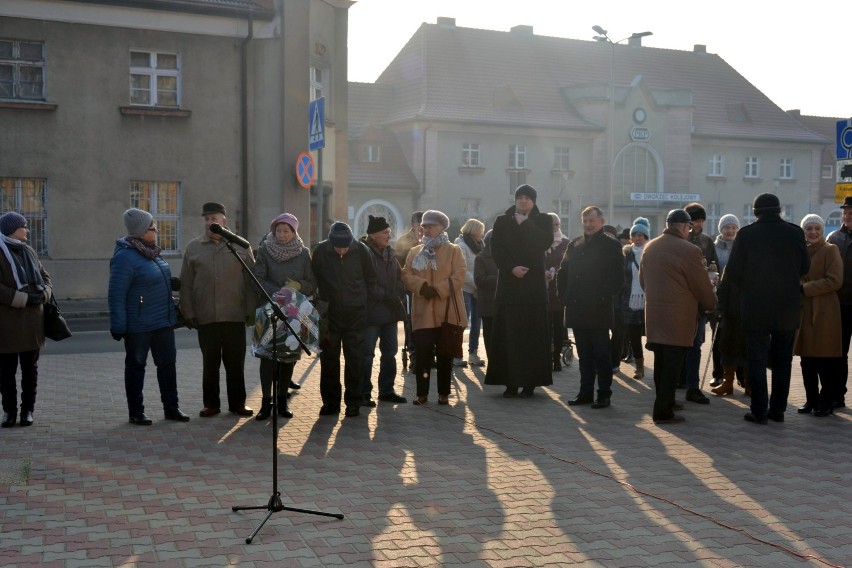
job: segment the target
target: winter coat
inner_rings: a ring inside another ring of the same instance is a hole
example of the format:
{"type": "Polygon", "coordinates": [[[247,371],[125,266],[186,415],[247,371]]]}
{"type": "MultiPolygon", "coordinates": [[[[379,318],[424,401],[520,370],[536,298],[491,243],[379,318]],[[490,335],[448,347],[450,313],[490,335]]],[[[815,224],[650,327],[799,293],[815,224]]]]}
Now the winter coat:
{"type": "Polygon", "coordinates": [[[559,297],[558,286],[556,274],[561,266],[566,251],[570,240],[567,238],[563,237],[560,244],[547,250],[545,254],[545,266],[546,270],[554,269],[554,276],[548,283],[548,310],[551,312],[562,312],[564,307],[559,297]]]}
{"type": "Polygon", "coordinates": [[[747,358],[746,339],[742,324],[741,305],[741,291],[738,285],[734,284],[724,272],[716,289],[717,301],[716,311],[720,319],[717,329],[716,341],[721,355],[721,361],[724,366],[747,366],[747,358]]]}
{"type": "Polygon", "coordinates": [[[699,247],[706,262],[706,267],[715,262],[718,268],[719,262],[716,250],[715,244],[712,238],[702,232],[698,233],[690,231],[687,238],[689,242],[699,247]]]}
{"type": "Polygon", "coordinates": [[[462,288],[466,271],[466,266],[463,255],[458,246],[449,242],[435,247],[436,270],[429,267],[422,270],[414,270],[410,264],[424,246],[418,245],[411,249],[402,272],[402,280],[406,289],[412,293],[411,321],[413,330],[435,328],[439,328],[444,321],[467,327],[467,320],[462,293],[462,288]],[[419,293],[425,282],[438,290],[438,298],[426,299],[419,293]],[[450,299],[450,279],[452,279],[455,296],[455,306],[450,299]],[[458,315],[454,307],[458,306],[458,315]]]}
{"type": "Polygon", "coordinates": [[[496,314],[495,299],[495,294],[497,286],[498,274],[498,269],[492,255],[490,247],[486,246],[481,253],[477,255],[474,264],[474,277],[477,288],[477,312],[482,317],[492,317],[496,314]]]}
{"type": "Polygon", "coordinates": [[[841,305],[847,306],[852,305],[852,245],[852,232],[844,226],[828,235],[827,242],[837,246],[842,260],[844,269],[843,278],[843,285],[837,292],[838,297],[841,305]]]}
{"type": "Polygon", "coordinates": [[[373,244],[369,237],[362,237],[362,241],[369,249],[377,279],[376,285],[369,291],[367,309],[367,325],[382,325],[404,320],[404,289],[401,278],[401,268],[397,260],[396,252],[391,246],[379,251],[373,244]]]}
{"type": "Polygon", "coordinates": [[[312,260],[312,267],[318,283],[318,294],[323,311],[330,325],[341,330],[352,330],[363,329],[367,324],[367,307],[369,291],[377,285],[376,274],[370,252],[362,242],[353,239],[347,253],[341,257],[329,240],[322,241],[315,250],[312,260]]]}
{"type": "Polygon", "coordinates": [[[635,265],[638,269],[638,264],[632,245],[626,245],[621,249],[624,256],[624,284],[620,295],[621,309],[621,315],[623,323],[629,325],[642,325],[644,322],[644,307],[640,309],[634,310],[630,308],[630,300],[632,292],[633,282],[633,269],[635,265]]]}
{"type": "MultiPolygon", "coordinates": [[[[4,254],[0,253],[0,353],[17,353],[37,350],[43,347],[45,342],[42,305],[26,306],[27,292],[16,290],[16,282],[10,265],[4,254]]],[[[40,262],[36,253],[29,245],[23,244],[25,253],[30,255],[39,271],[45,286],[45,294],[49,300],[52,293],[50,276],[45,270],[40,262]]],[[[35,292],[37,288],[31,285],[28,292],[35,292]]]]}
{"type": "Polygon", "coordinates": [[[498,282],[495,299],[497,304],[529,305],[530,304],[547,303],[547,284],[544,277],[545,267],[545,253],[552,243],[553,239],[552,221],[549,215],[540,213],[535,205],[525,222],[518,224],[514,217],[516,207],[512,206],[504,214],[497,217],[492,230],[491,244],[492,256],[499,269],[498,282]],[[512,269],[517,266],[526,266],[530,271],[522,278],[516,278],[512,273],[512,269]]]}
{"type": "Polygon", "coordinates": [[[645,318],[647,342],[651,344],[688,347],[692,345],[701,313],[714,310],[716,303],[716,298],[703,261],[703,254],[699,248],[668,229],[645,245],[640,262],[639,281],[645,293],[645,318]]]}
{"type": "Polygon", "coordinates": [[[720,275],[721,275],[729,259],[734,240],[725,240],[720,233],[715,240],[715,247],[718,260],[717,268],[720,275]]]}
{"type": "Polygon", "coordinates": [[[557,276],[557,281],[560,298],[565,306],[565,321],[566,327],[577,329],[611,329],[613,322],[613,297],[620,292],[623,285],[623,257],[620,243],[600,230],[587,239],[584,235],[570,241],[567,248],[564,260],[557,276]]]}
{"type": "Polygon", "coordinates": [[[800,278],[808,273],[810,262],[803,231],[799,226],[785,221],[777,214],[763,214],[753,223],[739,230],[725,271],[732,281],[740,286],[742,292],[741,309],[745,331],[792,331],[799,327],[801,318],[800,307],[801,301],[800,278]]]}
{"type": "Polygon", "coordinates": [[[804,298],[802,304],[802,319],[795,345],[795,354],[807,357],[838,357],[842,356],[840,303],[836,291],[841,288],[843,280],[843,263],[837,247],[824,241],[814,244],[807,244],[811,262],[808,274],[801,279],[804,298]]]}
{"type": "Polygon", "coordinates": [[[463,236],[459,235],[454,242],[460,249],[463,254],[466,264],[467,269],[463,286],[463,291],[471,294],[476,295],[477,291],[474,276],[474,266],[477,253],[474,253],[464,240],[463,236]]]}
{"type": "Polygon", "coordinates": [[[110,266],[110,274],[108,290],[108,301],[110,316],[110,331],[115,334],[142,333],[173,327],[176,322],[176,312],[171,292],[171,274],[169,265],[159,256],[151,260],[134,248],[123,238],[117,240],[110,266]]]}
{"type": "MultiPolygon", "coordinates": [[[[253,274],[257,277],[266,292],[271,296],[283,287],[289,279],[298,282],[301,286],[300,292],[306,296],[313,296],[317,286],[311,265],[311,257],[308,249],[304,246],[299,255],[282,262],[274,260],[266,246],[261,245],[258,250],[256,262],[251,269],[253,274]]],[[[265,302],[265,298],[260,299],[265,302]]]]}
{"type": "MultiPolygon", "coordinates": [[[[221,322],[245,322],[247,317],[253,317],[258,303],[253,282],[226,245],[224,239],[216,241],[204,235],[189,242],[185,249],[181,272],[180,310],[185,319],[196,318],[199,325],[221,322]]],[[[237,253],[250,269],[254,264],[254,257],[251,249],[236,248],[237,253]]]]}
{"type": "Polygon", "coordinates": [[[420,243],[420,239],[417,233],[413,228],[406,233],[400,236],[395,243],[393,247],[397,255],[397,259],[399,263],[400,267],[404,267],[408,254],[412,248],[420,243]]]}

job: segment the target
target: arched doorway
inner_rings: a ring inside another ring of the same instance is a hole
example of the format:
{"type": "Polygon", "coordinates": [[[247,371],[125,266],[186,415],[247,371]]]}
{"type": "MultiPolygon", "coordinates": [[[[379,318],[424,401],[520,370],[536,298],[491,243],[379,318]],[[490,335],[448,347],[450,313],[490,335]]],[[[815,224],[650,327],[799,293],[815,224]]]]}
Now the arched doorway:
{"type": "Polygon", "coordinates": [[[661,158],[653,148],[647,144],[634,142],[623,147],[618,153],[613,164],[613,198],[616,205],[626,206],[633,205],[630,193],[660,193],[664,191],[664,172],[661,158]]]}
{"type": "Polygon", "coordinates": [[[355,216],[353,230],[357,238],[365,233],[369,223],[369,216],[380,217],[384,217],[392,229],[392,239],[394,240],[408,229],[407,223],[404,222],[397,208],[391,203],[387,201],[379,199],[374,199],[366,202],[359,208],[355,216]]]}

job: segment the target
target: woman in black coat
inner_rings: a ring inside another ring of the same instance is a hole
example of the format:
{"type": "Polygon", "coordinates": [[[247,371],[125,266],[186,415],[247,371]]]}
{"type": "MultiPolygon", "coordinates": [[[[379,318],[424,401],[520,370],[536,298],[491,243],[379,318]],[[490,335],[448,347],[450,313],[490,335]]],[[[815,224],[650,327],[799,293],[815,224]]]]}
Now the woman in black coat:
{"type": "Polygon", "coordinates": [[[476,257],[474,263],[474,280],[477,288],[478,308],[478,314],[482,318],[483,328],[483,336],[487,359],[490,360],[493,324],[495,310],[495,295],[499,271],[491,253],[490,246],[492,231],[488,230],[483,240],[483,249],[476,257]]]}
{"type": "Polygon", "coordinates": [[[534,387],[552,384],[547,286],[545,278],[545,252],[553,241],[552,221],[548,215],[540,213],[535,204],[537,193],[530,185],[522,185],[515,191],[515,205],[496,219],[492,232],[491,245],[492,255],[499,271],[496,295],[496,310],[493,324],[492,343],[485,380],[485,384],[506,386],[504,397],[518,396],[518,389],[522,387],[521,397],[533,396],[534,387]]]}

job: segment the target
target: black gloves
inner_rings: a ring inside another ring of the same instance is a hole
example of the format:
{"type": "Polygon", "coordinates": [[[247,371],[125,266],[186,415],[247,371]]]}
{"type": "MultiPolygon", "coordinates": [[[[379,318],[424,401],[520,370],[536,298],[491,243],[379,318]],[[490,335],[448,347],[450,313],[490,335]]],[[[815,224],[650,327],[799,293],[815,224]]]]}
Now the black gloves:
{"type": "Polygon", "coordinates": [[[426,299],[432,299],[438,297],[439,295],[436,289],[432,286],[427,283],[424,283],[419,292],[421,296],[422,296],[426,299]]]}
{"type": "Polygon", "coordinates": [[[38,291],[36,292],[31,292],[27,293],[27,306],[31,306],[44,304],[46,299],[45,293],[42,291],[38,291]]]}
{"type": "Polygon", "coordinates": [[[198,322],[197,318],[187,318],[184,323],[188,330],[189,329],[194,329],[198,327],[198,322]]]}
{"type": "Polygon", "coordinates": [[[116,332],[111,332],[111,335],[113,339],[117,341],[121,341],[124,337],[124,334],[114,333],[116,332]]]}
{"type": "Polygon", "coordinates": [[[171,290],[174,291],[180,291],[181,287],[181,282],[179,278],[177,277],[172,277],[171,280],[171,290]]]}

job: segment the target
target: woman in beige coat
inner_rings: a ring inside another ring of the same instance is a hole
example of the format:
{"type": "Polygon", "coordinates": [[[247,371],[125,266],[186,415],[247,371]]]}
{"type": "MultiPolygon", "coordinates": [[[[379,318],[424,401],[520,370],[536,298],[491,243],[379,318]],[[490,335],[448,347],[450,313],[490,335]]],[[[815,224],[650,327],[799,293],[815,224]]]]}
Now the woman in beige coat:
{"type": "MultiPolygon", "coordinates": [[[[416,355],[415,366],[417,394],[413,404],[424,405],[428,398],[432,355],[441,339],[441,326],[444,321],[463,326],[467,325],[462,289],[466,273],[466,262],[458,246],[449,242],[446,232],[449,225],[449,218],[443,212],[431,210],[422,214],[423,244],[411,248],[402,271],[402,279],[406,289],[412,293],[413,300],[411,317],[416,355]],[[450,298],[452,289],[454,300],[450,298]]],[[[453,356],[437,354],[438,404],[447,404],[450,391],[453,356]]]]}
{"type": "Polygon", "coordinates": [[[840,395],[837,391],[845,372],[845,360],[842,356],[840,306],[836,291],[841,288],[843,281],[843,263],[837,247],[824,240],[824,220],[816,214],[809,214],[800,222],[805,234],[811,262],[809,273],[801,279],[803,296],[801,323],[795,345],[795,354],[799,355],[806,396],[806,403],[798,409],[798,413],[810,413],[822,417],[832,413],[832,402],[840,395]],[[818,388],[822,382],[822,391],[818,388]]]}

